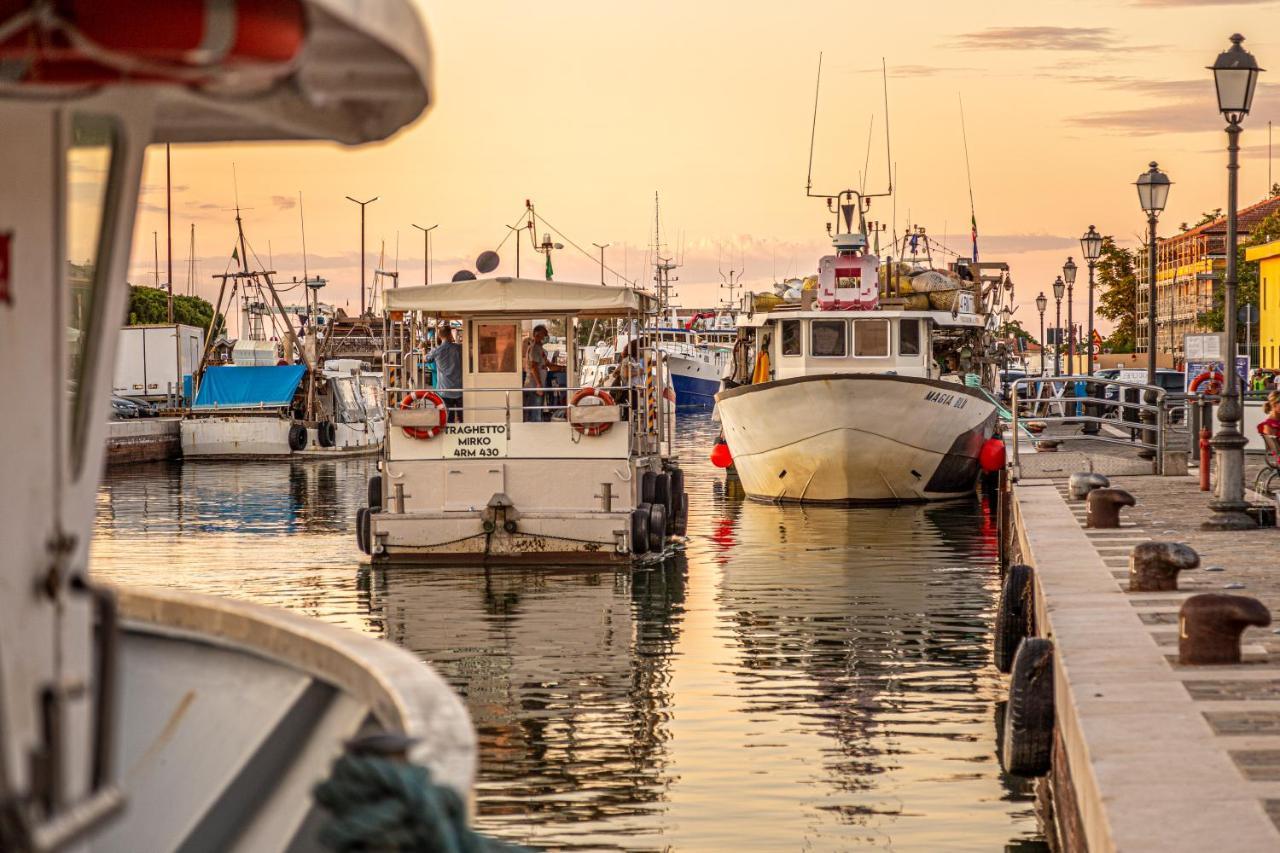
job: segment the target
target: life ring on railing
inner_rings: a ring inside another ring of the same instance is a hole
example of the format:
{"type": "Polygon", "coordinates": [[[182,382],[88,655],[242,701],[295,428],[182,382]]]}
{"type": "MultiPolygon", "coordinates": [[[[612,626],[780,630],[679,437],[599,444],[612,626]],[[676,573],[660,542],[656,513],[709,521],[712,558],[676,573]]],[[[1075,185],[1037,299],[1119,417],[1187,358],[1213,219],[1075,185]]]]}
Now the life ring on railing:
{"type": "MultiPolygon", "coordinates": [[[[588,405],[615,405],[615,401],[607,391],[588,386],[582,388],[574,394],[570,401],[570,406],[576,406],[585,399],[590,398],[596,401],[588,405]]],[[[591,424],[584,424],[573,422],[572,427],[583,435],[592,436],[598,436],[609,430],[612,426],[612,422],[606,422],[591,424]]]]}
{"type": "Polygon", "coordinates": [[[1209,371],[1207,370],[1196,376],[1189,385],[1189,393],[1198,393],[1201,385],[1207,383],[1209,387],[1205,389],[1203,393],[1210,395],[1216,395],[1221,392],[1224,382],[1224,377],[1222,372],[1217,370],[1209,371]]]}
{"type": "Polygon", "coordinates": [[[431,439],[438,435],[444,430],[448,415],[448,410],[442,398],[431,390],[419,389],[407,393],[398,405],[401,410],[407,410],[424,407],[419,405],[419,401],[424,400],[436,409],[438,416],[438,422],[435,426],[423,427],[403,426],[402,429],[407,436],[418,439],[431,439]]]}

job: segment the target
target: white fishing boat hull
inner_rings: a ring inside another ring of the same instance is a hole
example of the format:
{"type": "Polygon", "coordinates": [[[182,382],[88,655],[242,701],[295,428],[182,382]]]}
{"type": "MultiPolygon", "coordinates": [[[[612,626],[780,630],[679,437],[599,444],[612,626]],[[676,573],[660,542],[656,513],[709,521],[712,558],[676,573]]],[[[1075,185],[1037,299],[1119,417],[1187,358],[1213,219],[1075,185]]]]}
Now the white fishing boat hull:
{"type": "Polygon", "coordinates": [[[381,449],[385,432],[385,422],[380,420],[362,424],[334,424],[335,438],[333,447],[324,447],[319,444],[316,428],[307,428],[307,443],[301,450],[292,450],[289,441],[289,432],[295,421],[278,417],[245,415],[191,417],[183,420],[180,426],[183,457],[195,458],[226,459],[300,457],[332,458],[373,454],[381,449]]]}
{"type": "Polygon", "coordinates": [[[953,382],[881,374],[826,374],[800,377],[729,389],[717,395],[717,408],[738,475],[747,494],[757,499],[818,502],[897,502],[943,500],[971,493],[979,472],[978,455],[983,442],[992,436],[997,418],[996,406],[979,391],[953,382]]]}

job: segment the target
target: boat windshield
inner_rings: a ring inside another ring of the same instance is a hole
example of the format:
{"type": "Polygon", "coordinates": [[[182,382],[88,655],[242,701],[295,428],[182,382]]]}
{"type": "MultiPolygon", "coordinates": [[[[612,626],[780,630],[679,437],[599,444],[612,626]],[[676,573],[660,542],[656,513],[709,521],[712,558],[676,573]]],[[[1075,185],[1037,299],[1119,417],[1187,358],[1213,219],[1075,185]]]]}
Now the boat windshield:
{"type": "Polygon", "coordinates": [[[359,389],[364,409],[370,420],[379,421],[385,419],[385,414],[382,404],[382,384],[380,378],[375,375],[360,376],[359,389]]]}
{"type": "Polygon", "coordinates": [[[357,389],[354,377],[338,377],[330,380],[333,393],[335,419],[339,422],[349,424],[365,422],[365,408],[360,390],[357,389]]]}

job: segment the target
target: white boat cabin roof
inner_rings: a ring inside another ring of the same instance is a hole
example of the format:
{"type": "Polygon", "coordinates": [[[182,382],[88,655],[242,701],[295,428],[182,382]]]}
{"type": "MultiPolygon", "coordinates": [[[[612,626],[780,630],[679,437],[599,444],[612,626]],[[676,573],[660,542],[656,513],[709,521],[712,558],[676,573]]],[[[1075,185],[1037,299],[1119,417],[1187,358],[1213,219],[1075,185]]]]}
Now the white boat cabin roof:
{"type": "Polygon", "coordinates": [[[966,313],[953,314],[948,311],[922,311],[883,309],[869,310],[791,310],[745,313],[739,314],[738,327],[759,328],[775,321],[795,319],[813,320],[832,319],[925,319],[940,327],[964,327],[981,328],[986,324],[982,315],[966,313]]]}
{"type": "Polygon", "coordinates": [[[450,317],[477,315],[508,315],[533,316],[561,314],[582,317],[613,317],[631,314],[647,314],[657,311],[657,303],[652,295],[633,288],[506,277],[495,277],[438,284],[401,287],[386,291],[384,303],[386,311],[424,311],[450,317]]]}

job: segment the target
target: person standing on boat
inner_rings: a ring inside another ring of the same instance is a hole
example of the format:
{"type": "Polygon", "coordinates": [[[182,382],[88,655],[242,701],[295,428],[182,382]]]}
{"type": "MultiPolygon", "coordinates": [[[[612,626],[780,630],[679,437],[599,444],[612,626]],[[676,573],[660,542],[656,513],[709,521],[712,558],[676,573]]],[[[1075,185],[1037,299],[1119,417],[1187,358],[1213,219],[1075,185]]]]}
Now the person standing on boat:
{"type": "Polygon", "coordinates": [[[462,422],[462,402],[461,347],[453,338],[453,328],[447,324],[438,327],[439,343],[427,353],[425,359],[435,365],[436,391],[448,409],[448,422],[453,423],[462,422]]]}
{"type": "Polygon", "coordinates": [[[526,420],[532,422],[542,422],[546,420],[546,413],[544,407],[545,395],[548,379],[548,370],[551,366],[543,345],[548,336],[548,329],[539,323],[532,331],[525,353],[525,395],[526,420]]]}

